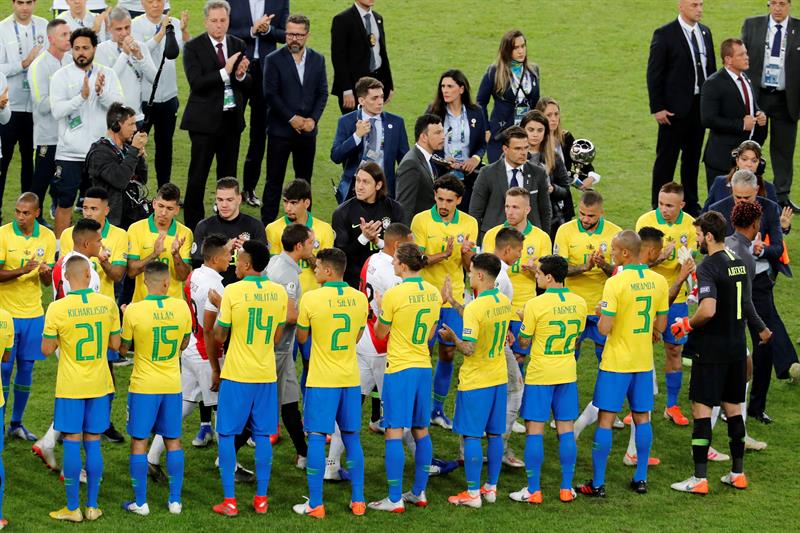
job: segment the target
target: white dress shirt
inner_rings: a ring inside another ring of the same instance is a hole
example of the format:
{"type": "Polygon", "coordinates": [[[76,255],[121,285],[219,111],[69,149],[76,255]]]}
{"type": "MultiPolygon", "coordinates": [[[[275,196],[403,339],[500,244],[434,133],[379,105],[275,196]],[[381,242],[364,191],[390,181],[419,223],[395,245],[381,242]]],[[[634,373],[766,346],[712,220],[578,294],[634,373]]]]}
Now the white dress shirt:
{"type": "Polygon", "coordinates": [[[301,86],[303,85],[305,68],[307,55],[305,47],[303,48],[300,62],[296,61],[293,55],[292,56],[300,81],[301,86]]]}
{"type": "Polygon", "coordinates": [[[742,88],[742,85],[739,81],[740,76],[744,81],[744,86],[746,87],[748,95],[747,101],[749,101],[749,109],[747,109],[747,114],[755,116],[754,99],[752,88],[748,79],[744,77],[743,73],[741,74],[737,74],[726,68],[725,70],[732,79],[738,90],[743,103],[746,101],[744,95],[742,88]]]}
{"type": "MultiPolygon", "coordinates": [[[[253,25],[258,20],[264,15],[264,6],[265,0],[249,0],[249,4],[253,25]]],[[[258,41],[254,46],[254,59],[259,59],[258,41]]],[[[251,36],[257,39],[257,35],[251,33],[251,36]]]]}
{"type": "MultiPolygon", "coordinates": [[[[694,34],[696,38],[701,57],[701,62],[704,74],[707,70],[707,51],[705,48],[705,43],[702,32],[700,29],[699,24],[689,25],[679,15],[678,20],[683,30],[693,61],[693,66],[696,62],[696,59],[694,49],[691,42],[691,35],[694,34]]],[[[695,90],[694,94],[699,94],[700,88],[705,80],[697,80],[697,76],[695,71],[695,90]]]]}
{"type": "Polygon", "coordinates": [[[435,178],[432,165],[431,164],[431,160],[432,154],[426,150],[417,143],[415,143],[416,148],[422,153],[426,161],[432,179],[435,178]]]}
{"type": "Polygon", "coordinates": [[[516,177],[518,182],[518,186],[522,187],[524,182],[523,171],[524,164],[517,167],[512,167],[507,160],[504,160],[505,167],[507,176],[507,182],[509,189],[511,186],[512,179],[514,176],[514,172],[512,171],[516,168],[518,172],[516,173],[516,177]]]}
{"type": "Polygon", "coordinates": [[[760,81],[762,87],[766,87],[773,88],[777,90],[785,90],[785,62],[786,52],[788,17],[780,23],[776,22],[771,15],[768,22],[767,36],[766,36],[762,78],[760,81]],[[775,57],[772,56],[772,47],[777,31],[776,24],[781,24],[781,43],[779,56],[775,57]],[[769,65],[774,65],[779,71],[779,75],[777,81],[777,86],[773,83],[767,83],[767,73],[769,65]]]}

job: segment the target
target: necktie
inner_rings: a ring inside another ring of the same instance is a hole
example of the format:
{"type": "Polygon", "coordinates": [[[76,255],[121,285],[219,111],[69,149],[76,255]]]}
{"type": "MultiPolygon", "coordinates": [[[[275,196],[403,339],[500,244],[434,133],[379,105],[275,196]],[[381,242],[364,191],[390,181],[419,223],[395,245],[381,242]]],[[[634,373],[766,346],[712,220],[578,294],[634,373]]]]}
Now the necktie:
{"type": "Polygon", "coordinates": [[[367,141],[366,145],[368,153],[372,152],[374,154],[377,150],[377,141],[378,135],[377,131],[376,126],[377,119],[373,117],[369,119],[370,124],[371,128],[367,136],[367,141]]]}
{"type": "Polygon", "coordinates": [[[225,66],[226,60],[223,50],[223,46],[222,43],[218,43],[217,45],[216,43],[217,52],[217,56],[219,67],[222,68],[225,66]]]}
{"type": "Polygon", "coordinates": [[[513,169],[512,170],[512,177],[511,179],[509,188],[518,187],[519,187],[519,182],[517,176],[519,172],[519,168],[515,168],[513,169]]]}
{"type": "MultiPolygon", "coordinates": [[[[366,31],[369,37],[372,35],[371,17],[369,13],[363,16],[366,31]]],[[[376,62],[372,48],[371,44],[369,55],[369,66],[370,72],[375,71],[376,67],[376,62]]],[[[370,37],[370,43],[372,43],[372,37],[370,37]]]]}
{"type": "Polygon", "coordinates": [[[691,42],[692,46],[694,55],[697,84],[697,89],[701,88],[706,78],[702,63],[701,54],[698,41],[694,30],[690,31],[691,42]]]}
{"type": "Polygon", "coordinates": [[[773,57],[779,57],[780,55],[782,39],[782,24],[775,24],[776,31],[772,45],[770,55],[773,57]]]}
{"type": "Polygon", "coordinates": [[[750,115],[751,113],[750,100],[747,87],[744,79],[741,75],[737,78],[740,84],[743,92],[744,102],[747,114],[750,115]]]}

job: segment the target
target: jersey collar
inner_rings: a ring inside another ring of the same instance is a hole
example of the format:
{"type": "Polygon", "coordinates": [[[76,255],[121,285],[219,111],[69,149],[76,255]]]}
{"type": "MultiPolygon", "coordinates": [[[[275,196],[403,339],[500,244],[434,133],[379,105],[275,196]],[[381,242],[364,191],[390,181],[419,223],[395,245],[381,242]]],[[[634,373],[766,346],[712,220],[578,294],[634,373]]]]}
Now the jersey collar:
{"type": "Polygon", "coordinates": [[[158,295],[148,294],[144,299],[144,300],[157,301],[164,300],[168,298],[170,296],[166,295],[158,295]]]}
{"type": "Polygon", "coordinates": [[[267,276],[258,276],[252,275],[254,276],[246,276],[241,280],[244,281],[248,281],[259,282],[268,281],[268,280],[267,276]]]}
{"type": "MultiPolygon", "coordinates": [[[[17,223],[15,219],[12,223],[12,228],[15,234],[22,237],[26,238],[30,238],[24,234],[21,229],[17,223]]],[[[32,232],[31,237],[38,238],[40,233],[40,226],[38,221],[34,221],[33,231],[32,232]]]]}
{"type": "Polygon", "coordinates": [[[562,288],[549,288],[545,290],[545,293],[555,294],[558,295],[561,301],[565,301],[564,293],[565,294],[570,292],[569,288],[565,287],[560,287],[562,288]]]}
{"type": "Polygon", "coordinates": [[[344,295],[344,288],[350,286],[346,282],[342,281],[331,281],[323,283],[323,287],[327,287],[336,288],[338,295],[344,295]]]}
{"type": "Polygon", "coordinates": [[[415,277],[410,277],[403,280],[403,283],[422,283],[424,279],[420,276],[413,276],[415,277]]]}
{"type": "Polygon", "coordinates": [[[459,211],[457,208],[451,222],[445,222],[442,218],[438,213],[436,206],[434,205],[431,209],[432,218],[435,222],[447,224],[457,224],[459,220],[459,211]]]}
{"type": "MultiPolygon", "coordinates": [[[[525,228],[522,232],[524,236],[526,236],[532,231],[533,227],[533,226],[529,220],[527,220],[527,223],[525,228]]],[[[502,226],[507,227],[511,227],[507,219],[502,226]]]]}
{"type": "Polygon", "coordinates": [[[679,214],[674,223],[668,223],[663,217],[659,209],[655,209],[655,213],[657,221],[659,224],[671,226],[675,225],[679,225],[682,223],[684,212],[681,210],[679,214]]]}
{"type": "Polygon", "coordinates": [[[631,264],[623,266],[623,270],[633,270],[638,272],[640,278],[644,278],[644,270],[646,270],[650,267],[644,264],[631,264]]]}
{"type": "MultiPolygon", "coordinates": [[[[159,229],[156,225],[154,218],[154,215],[150,215],[148,218],[149,229],[151,233],[159,233],[159,229]]],[[[175,236],[177,232],[177,222],[173,219],[167,231],[167,235],[171,237],[175,236]]]]}
{"type": "MultiPolygon", "coordinates": [[[[313,217],[311,211],[308,211],[307,214],[308,214],[307,219],[305,226],[312,230],[313,226],[313,217]]],[[[289,216],[284,215],[284,221],[287,226],[295,223],[297,222],[293,222],[287,217],[289,216]]]]}
{"type": "Polygon", "coordinates": [[[104,224],[101,231],[101,237],[105,240],[108,236],[110,228],[110,224],[107,218],[106,218],[104,222],[104,224]]]}
{"type": "Polygon", "coordinates": [[[91,294],[94,292],[91,288],[85,288],[87,289],[73,290],[68,293],[69,294],[82,295],[91,294]]]}
{"type": "Polygon", "coordinates": [[[603,231],[605,218],[601,217],[596,226],[594,231],[591,233],[584,229],[580,220],[576,219],[576,224],[578,228],[579,232],[589,234],[587,235],[601,234],[603,231]]]}
{"type": "Polygon", "coordinates": [[[479,298],[483,296],[495,296],[499,293],[499,289],[497,288],[492,288],[494,289],[487,290],[480,293],[476,296],[479,298]]]}

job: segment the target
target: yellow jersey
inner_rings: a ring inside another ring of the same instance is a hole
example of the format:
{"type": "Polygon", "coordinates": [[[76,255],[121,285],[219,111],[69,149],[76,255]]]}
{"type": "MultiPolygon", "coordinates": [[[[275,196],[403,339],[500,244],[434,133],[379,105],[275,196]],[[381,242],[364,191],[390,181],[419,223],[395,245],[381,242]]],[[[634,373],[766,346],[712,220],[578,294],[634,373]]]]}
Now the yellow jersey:
{"type": "MultiPolygon", "coordinates": [[[[667,223],[662,216],[660,210],[656,209],[642,215],[638,220],[635,228],[637,232],[643,227],[654,227],[664,232],[664,247],[674,243],[675,248],[666,260],[652,268],[653,271],[664,276],[670,286],[675,282],[681,268],[677,258],[677,251],[683,246],[687,247],[693,254],[697,252],[697,244],[695,236],[694,219],[691,215],[681,211],[674,223],[667,223]]],[[[685,283],[683,289],[679,292],[673,303],[684,303],[687,298],[687,286],[685,283]]]]}
{"type": "MultiPolygon", "coordinates": [[[[4,357],[6,353],[12,351],[14,343],[14,326],[13,319],[9,313],[3,309],[0,309],[0,357],[4,357]]],[[[5,406],[5,399],[3,394],[0,394],[0,407],[5,406]]],[[[0,376],[0,387],[2,387],[2,379],[0,376]]]]}
{"type": "Polygon", "coordinates": [[[172,394],[182,392],[181,381],[180,356],[182,343],[192,332],[192,321],[190,308],[185,300],[162,295],[148,295],[143,300],[129,304],[123,316],[122,341],[134,345],[133,370],[130,377],[129,392],[145,394],[172,394]]]}
{"type": "MultiPolygon", "coordinates": [[[[579,220],[575,219],[560,226],[555,237],[554,252],[567,260],[570,266],[581,265],[585,264],[591,255],[600,250],[608,263],[611,263],[611,242],[614,236],[621,231],[621,228],[602,217],[591,234],[585,230],[579,220]]],[[[599,267],[595,266],[590,270],[575,276],[566,277],[566,287],[586,301],[588,314],[593,313],[602,296],[604,285],[608,277],[599,267]]]]}
{"type": "MultiPolygon", "coordinates": [[[[55,263],[55,255],[56,241],[52,231],[35,221],[31,236],[25,236],[15,221],[0,227],[0,270],[15,270],[34,260],[46,264],[52,268],[55,263]]],[[[0,307],[6,310],[15,318],[31,318],[43,316],[44,312],[41,301],[41,287],[39,277],[38,268],[28,273],[0,284],[0,307]]]]}
{"type": "Polygon", "coordinates": [[[626,265],[620,273],[608,279],[605,285],[601,305],[601,314],[615,317],[613,327],[607,338],[599,368],[605,371],[630,373],[649,371],[653,369],[653,323],[658,315],[667,315],[669,310],[668,295],[669,287],[664,277],[652,271],[645,265],[626,265]]]}
{"type": "Polygon", "coordinates": [[[120,323],[119,312],[115,301],[107,296],[93,292],[90,288],[69,292],[65,297],[51,303],[47,309],[43,334],[44,338],[57,339],[59,343],[59,353],[55,397],[60,398],[82,399],[100,397],[115,391],[106,356],[110,336],[120,333],[120,323]]]}
{"type": "Polygon", "coordinates": [[[359,336],[366,325],[369,305],[365,294],[351,287],[346,282],[327,282],[322,287],[303,294],[300,302],[297,323],[297,328],[312,331],[311,355],[306,386],[311,387],[331,388],[338,387],[351,387],[360,385],[360,373],[356,351],[356,346],[359,336]]]}
{"type": "Polygon", "coordinates": [[[243,383],[269,383],[277,381],[275,349],[275,331],[286,323],[288,296],[283,286],[268,280],[266,277],[248,276],[237,282],[227,286],[224,292],[217,320],[218,325],[231,329],[229,346],[221,374],[221,378],[243,383]]]}
{"type": "Polygon", "coordinates": [[[409,277],[399,284],[387,290],[383,296],[379,319],[382,323],[391,327],[387,350],[387,366],[385,373],[389,374],[412,368],[431,368],[431,360],[428,341],[430,335],[435,329],[438,323],[442,302],[439,290],[421,277],[409,277]]]}
{"type": "MultiPolygon", "coordinates": [[[[192,232],[185,226],[173,220],[167,232],[164,242],[164,251],[158,256],[157,260],[169,265],[170,277],[170,283],[168,295],[174,298],[182,298],[183,282],[177,279],[171,251],[173,242],[177,239],[185,239],[179,253],[182,261],[187,264],[191,263],[190,254],[193,241],[192,232]]],[[[150,255],[153,251],[154,244],[159,235],[159,231],[154,220],[154,216],[152,214],[149,218],[135,222],[128,228],[128,260],[140,260],[150,255]]],[[[137,302],[144,299],[147,294],[147,290],[144,284],[144,277],[141,273],[135,280],[135,288],[132,302],[137,302]]]]}
{"type": "Polygon", "coordinates": [[[541,295],[532,299],[525,305],[524,314],[519,336],[532,339],[531,356],[525,375],[525,383],[532,385],[551,385],[575,382],[577,379],[575,353],[575,344],[584,328],[587,309],[586,301],[566,288],[549,288],[541,295]]]}
{"type": "MultiPolygon", "coordinates": [[[[102,246],[110,251],[109,261],[112,265],[119,266],[127,266],[128,238],[127,233],[122,229],[111,224],[106,220],[101,230],[102,240],[102,246]]],[[[99,261],[95,256],[89,259],[100,279],[100,293],[115,299],[114,286],[114,281],[109,278],[101,266],[99,261]]],[[[63,231],[60,240],[60,253],[62,257],[65,256],[74,249],[74,243],[72,238],[72,234],[74,227],[71,226],[63,231]]]]}
{"type": "MultiPolygon", "coordinates": [[[[521,257],[509,268],[508,273],[513,289],[513,295],[512,304],[515,311],[522,310],[526,302],[536,295],[536,282],[534,273],[524,271],[521,266],[526,264],[532,259],[552,254],[552,244],[549,235],[539,228],[527,221],[527,226],[523,232],[524,238],[521,257]]],[[[494,253],[496,249],[495,240],[497,233],[502,229],[509,226],[507,221],[487,231],[483,241],[483,252],[494,253]]]]}
{"type": "MultiPolygon", "coordinates": [[[[446,240],[449,236],[454,238],[452,253],[449,258],[423,269],[421,273],[423,279],[437,287],[443,287],[446,275],[451,278],[453,298],[459,303],[463,305],[465,288],[461,249],[462,244],[467,240],[478,240],[478,224],[476,219],[462,211],[456,210],[452,222],[444,222],[434,205],[430,210],[421,212],[415,215],[412,221],[411,228],[416,243],[427,255],[431,255],[443,252],[446,247],[446,240]]],[[[448,307],[450,303],[445,303],[443,307],[448,307]]]]}
{"type": "MultiPolygon", "coordinates": [[[[309,211],[306,226],[314,232],[314,255],[321,249],[334,247],[335,233],[331,225],[312,216],[309,211]]],[[[280,254],[283,250],[281,239],[282,234],[287,225],[294,223],[284,216],[266,226],[266,232],[270,255],[280,254]]],[[[315,278],[313,264],[302,258],[298,263],[301,269],[299,276],[301,288],[303,293],[320,287],[315,278]]]]}
{"type": "Polygon", "coordinates": [[[459,372],[458,390],[463,391],[483,388],[508,383],[508,374],[504,349],[509,323],[517,318],[510,300],[496,288],[481,293],[464,308],[462,340],[475,343],[475,352],[470,356],[465,356],[459,372]]]}

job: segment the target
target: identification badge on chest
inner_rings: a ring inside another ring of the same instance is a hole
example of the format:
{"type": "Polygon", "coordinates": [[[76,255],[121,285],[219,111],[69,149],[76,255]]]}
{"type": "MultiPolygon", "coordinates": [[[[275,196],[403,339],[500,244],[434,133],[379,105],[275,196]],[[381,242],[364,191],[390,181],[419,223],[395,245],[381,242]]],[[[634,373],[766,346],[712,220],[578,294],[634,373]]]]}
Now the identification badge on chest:
{"type": "Polygon", "coordinates": [[[519,125],[523,119],[524,115],[530,111],[530,107],[526,105],[517,105],[515,108],[515,113],[514,124],[519,125]]]}
{"type": "Polygon", "coordinates": [[[22,90],[27,91],[31,90],[30,89],[29,84],[27,77],[27,71],[23,71],[22,86],[22,90]]]}
{"type": "Polygon", "coordinates": [[[377,151],[372,149],[368,149],[366,152],[365,156],[368,160],[382,164],[380,153],[377,151]]]}
{"type": "Polygon", "coordinates": [[[80,115],[72,115],[68,116],[67,123],[70,130],[75,130],[79,128],[83,125],[82,120],[80,115]]]}
{"type": "Polygon", "coordinates": [[[772,87],[777,87],[779,83],[779,79],[781,71],[780,65],[776,63],[770,63],[765,65],[764,70],[764,85],[772,87]]]}
{"type": "Polygon", "coordinates": [[[235,107],[235,100],[233,91],[230,85],[226,84],[224,89],[223,102],[223,109],[227,110],[231,109],[235,107]]]}

